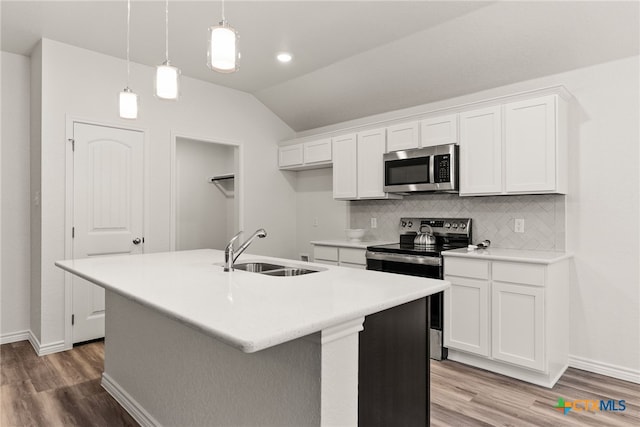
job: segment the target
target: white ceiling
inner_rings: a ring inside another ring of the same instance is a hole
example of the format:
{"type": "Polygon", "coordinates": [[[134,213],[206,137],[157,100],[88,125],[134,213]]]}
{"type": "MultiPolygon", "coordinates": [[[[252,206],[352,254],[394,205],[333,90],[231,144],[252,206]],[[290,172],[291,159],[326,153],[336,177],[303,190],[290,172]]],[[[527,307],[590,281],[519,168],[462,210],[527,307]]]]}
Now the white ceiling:
{"type": "MultiPolygon", "coordinates": [[[[220,2],[171,0],[169,5],[170,33],[169,55],[173,64],[181,68],[184,75],[252,93],[297,132],[395,109],[422,104],[507,84],[639,54],[639,3],[635,1],[553,1],[547,2],[413,1],[226,1],[226,18],[240,33],[242,59],[239,73],[219,74],[208,70],[205,64],[207,28],[220,20],[220,2]],[[295,57],[291,64],[279,64],[274,54],[282,49],[292,52],[295,57]]],[[[0,13],[2,21],[2,50],[27,55],[42,36],[120,58],[125,58],[126,36],[126,1],[2,1],[0,13]]],[[[136,62],[153,66],[164,61],[164,2],[134,0],[132,4],[131,59],[136,62]]]]}

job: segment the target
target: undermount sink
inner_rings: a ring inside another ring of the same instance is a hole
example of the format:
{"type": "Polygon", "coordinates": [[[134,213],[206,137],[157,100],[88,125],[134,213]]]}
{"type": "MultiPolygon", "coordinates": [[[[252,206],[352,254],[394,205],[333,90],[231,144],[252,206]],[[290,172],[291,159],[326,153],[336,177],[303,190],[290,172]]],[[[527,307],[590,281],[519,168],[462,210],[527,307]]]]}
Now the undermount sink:
{"type": "Polygon", "coordinates": [[[274,276],[295,276],[308,274],[322,271],[322,269],[313,269],[305,267],[295,266],[289,266],[260,262],[246,262],[242,263],[238,263],[234,265],[234,269],[274,276]]]}

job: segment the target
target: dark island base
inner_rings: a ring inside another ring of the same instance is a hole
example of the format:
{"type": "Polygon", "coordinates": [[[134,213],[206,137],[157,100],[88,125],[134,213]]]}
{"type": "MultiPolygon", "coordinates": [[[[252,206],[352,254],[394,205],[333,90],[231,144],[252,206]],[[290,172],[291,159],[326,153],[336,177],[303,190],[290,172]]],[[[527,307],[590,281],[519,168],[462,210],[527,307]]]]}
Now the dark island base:
{"type": "Polygon", "coordinates": [[[429,426],[429,350],[427,313],[428,309],[428,297],[365,317],[364,329],[359,335],[359,350],[358,425],[363,427],[390,426],[394,425],[408,427],[417,426],[422,427],[429,426]]]}

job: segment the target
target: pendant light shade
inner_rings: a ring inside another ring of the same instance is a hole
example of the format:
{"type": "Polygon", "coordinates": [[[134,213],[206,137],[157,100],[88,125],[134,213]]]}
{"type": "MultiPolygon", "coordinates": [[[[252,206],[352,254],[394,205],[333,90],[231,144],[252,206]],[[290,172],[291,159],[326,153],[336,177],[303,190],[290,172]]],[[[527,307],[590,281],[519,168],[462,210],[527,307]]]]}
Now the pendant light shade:
{"type": "Polygon", "coordinates": [[[130,119],[137,119],[138,111],[138,95],[133,92],[128,86],[119,94],[119,114],[121,118],[130,119]]]}
{"type": "Polygon", "coordinates": [[[237,71],[239,68],[238,64],[240,57],[238,46],[238,35],[236,31],[233,27],[229,26],[227,22],[224,20],[219,23],[219,26],[209,27],[208,52],[208,59],[207,64],[210,69],[223,73],[231,73],[237,71]]]}
{"type": "Polygon", "coordinates": [[[155,93],[156,97],[166,100],[177,100],[180,94],[179,89],[180,71],[178,68],[171,65],[169,59],[169,46],[168,42],[169,36],[169,21],[168,0],[165,0],[165,60],[163,64],[157,66],[155,81],[155,93]]]}
{"type": "Polygon", "coordinates": [[[123,91],[119,93],[119,117],[126,119],[137,119],[138,111],[138,95],[133,92],[129,87],[130,75],[130,0],[127,0],[127,41],[126,52],[127,74],[127,84],[123,91]]]}
{"type": "Polygon", "coordinates": [[[180,93],[179,81],[181,72],[178,68],[170,65],[169,61],[167,61],[162,65],[156,67],[155,89],[155,93],[158,98],[168,100],[178,100],[180,93]]]}

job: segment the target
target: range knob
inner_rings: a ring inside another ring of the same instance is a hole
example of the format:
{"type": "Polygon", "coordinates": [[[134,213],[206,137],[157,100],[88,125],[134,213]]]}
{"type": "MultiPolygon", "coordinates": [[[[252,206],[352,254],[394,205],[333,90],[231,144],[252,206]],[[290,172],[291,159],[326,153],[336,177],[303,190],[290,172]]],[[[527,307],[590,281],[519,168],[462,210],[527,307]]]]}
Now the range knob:
{"type": "Polygon", "coordinates": [[[412,227],[413,224],[412,221],[409,221],[408,223],[408,227],[412,227]]]}
{"type": "Polygon", "coordinates": [[[452,226],[453,229],[457,229],[458,228],[458,224],[457,223],[453,223],[452,226]]]}
{"type": "Polygon", "coordinates": [[[451,227],[451,224],[447,222],[447,223],[444,224],[444,228],[448,228],[447,229],[451,227]]]}
{"type": "Polygon", "coordinates": [[[402,227],[406,227],[407,223],[406,221],[401,221],[401,225],[402,227]]]}
{"type": "Polygon", "coordinates": [[[466,228],[466,224],[464,223],[460,223],[459,227],[464,230],[466,228]]]}

